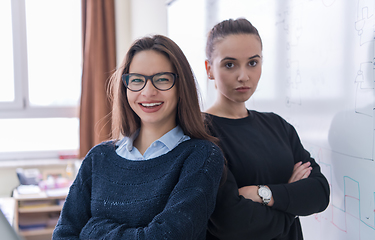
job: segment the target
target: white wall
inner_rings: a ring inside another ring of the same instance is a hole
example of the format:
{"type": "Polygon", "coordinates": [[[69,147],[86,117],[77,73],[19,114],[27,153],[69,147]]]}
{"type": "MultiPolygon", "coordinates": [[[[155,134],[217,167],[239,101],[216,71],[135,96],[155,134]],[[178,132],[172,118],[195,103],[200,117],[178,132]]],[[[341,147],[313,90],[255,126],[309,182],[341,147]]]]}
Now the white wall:
{"type": "Polygon", "coordinates": [[[167,21],[167,6],[165,0],[115,0],[116,16],[116,36],[117,58],[117,64],[121,63],[128,49],[133,41],[144,36],[149,35],[158,34],[167,35],[168,24],[167,21]]]}
{"type": "Polygon", "coordinates": [[[116,41],[116,59],[117,65],[120,64],[125,55],[127,50],[129,47],[132,41],[130,31],[131,33],[131,25],[130,27],[131,19],[131,13],[130,9],[131,1],[129,0],[115,0],[115,7],[116,41]]]}

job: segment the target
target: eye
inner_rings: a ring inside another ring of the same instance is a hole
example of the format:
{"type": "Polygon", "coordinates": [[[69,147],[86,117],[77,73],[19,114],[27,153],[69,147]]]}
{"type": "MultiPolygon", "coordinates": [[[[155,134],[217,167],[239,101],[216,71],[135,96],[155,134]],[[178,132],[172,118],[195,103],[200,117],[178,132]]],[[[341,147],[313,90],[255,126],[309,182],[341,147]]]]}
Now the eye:
{"type": "Polygon", "coordinates": [[[161,83],[165,82],[169,82],[170,80],[170,79],[163,77],[159,77],[161,78],[157,78],[155,82],[161,83]]]}
{"type": "Polygon", "coordinates": [[[258,63],[258,61],[254,60],[250,61],[249,64],[250,66],[255,67],[258,63]]]}
{"type": "Polygon", "coordinates": [[[138,78],[134,78],[136,79],[131,79],[131,82],[135,83],[139,82],[143,82],[143,80],[138,78]]]}
{"type": "Polygon", "coordinates": [[[157,84],[169,84],[173,82],[173,75],[167,74],[159,74],[161,75],[156,75],[153,80],[154,83],[157,84]]]}
{"type": "Polygon", "coordinates": [[[134,76],[129,79],[129,84],[142,84],[144,83],[144,79],[140,78],[136,76],[134,76]]]}
{"type": "Polygon", "coordinates": [[[235,65],[231,62],[229,62],[225,64],[225,67],[229,69],[233,68],[234,66],[235,65]]]}

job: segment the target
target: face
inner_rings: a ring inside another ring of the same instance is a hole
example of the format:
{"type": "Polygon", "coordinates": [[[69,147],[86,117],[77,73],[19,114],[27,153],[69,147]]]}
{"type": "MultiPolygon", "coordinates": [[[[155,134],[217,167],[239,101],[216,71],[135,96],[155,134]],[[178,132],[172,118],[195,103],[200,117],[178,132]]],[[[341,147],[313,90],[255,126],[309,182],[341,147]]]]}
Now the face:
{"type": "MultiPolygon", "coordinates": [[[[171,129],[176,126],[175,118],[176,120],[177,103],[178,99],[177,94],[177,89],[175,86],[166,91],[161,91],[155,88],[149,79],[144,88],[138,92],[134,92],[127,89],[127,98],[130,106],[133,110],[141,119],[141,127],[146,125],[151,126],[171,129]]],[[[148,76],[162,72],[174,72],[172,64],[166,56],[154,50],[147,50],[136,53],[129,67],[129,73],[136,73],[148,76]]]]}
{"type": "Polygon", "coordinates": [[[260,41],[256,35],[252,34],[238,34],[236,35],[230,35],[219,41],[214,46],[214,51],[212,55],[211,63],[206,60],[206,68],[209,78],[214,80],[218,91],[218,96],[222,101],[232,103],[243,103],[249,99],[256,89],[261,75],[262,51],[260,41]]]}

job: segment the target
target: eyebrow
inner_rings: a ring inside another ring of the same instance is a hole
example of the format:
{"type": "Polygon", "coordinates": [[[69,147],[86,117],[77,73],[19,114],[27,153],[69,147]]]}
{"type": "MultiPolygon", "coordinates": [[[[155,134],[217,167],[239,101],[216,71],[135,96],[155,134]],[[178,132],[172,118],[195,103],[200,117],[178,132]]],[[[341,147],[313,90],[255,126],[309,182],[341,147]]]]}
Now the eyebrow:
{"type": "MultiPolygon", "coordinates": [[[[226,57],[224,58],[219,62],[222,62],[228,60],[233,60],[231,61],[236,60],[237,60],[237,59],[230,57],[226,57]]],[[[248,60],[256,58],[261,58],[257,53],[256,55],[249,57],[248,60]]]]}

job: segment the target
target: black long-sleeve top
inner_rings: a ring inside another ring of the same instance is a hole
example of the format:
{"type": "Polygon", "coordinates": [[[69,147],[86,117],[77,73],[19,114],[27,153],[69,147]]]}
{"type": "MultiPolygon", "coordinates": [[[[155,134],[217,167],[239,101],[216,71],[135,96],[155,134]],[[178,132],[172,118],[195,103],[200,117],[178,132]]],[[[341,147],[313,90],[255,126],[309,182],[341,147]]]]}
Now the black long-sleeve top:
{"type": "Polygon", "coordinates": [[[207,239],[235,240],[250,239],[263,240],[278,239],[299,240],[303,239],[301,225],[298,216],[304,216],[323,211],[328,206],[330,190],[328,182],[320,170],[319,166],[304,148],[294,127],[279,116],[273,113],[264,113],[248,110],[248,117],[240,119],[229,119],[206,114],[206,121],[212,135],[218,137],[220,141],[219,145],[224,153],[227,163],[226,180],[219,190],[215,211],[212,215],[208,225],[207,239]],[[245,198],[238,193],[238,188],[246,186],[259,184],[266,185],[271,189],[274,200],[274,205],[269,207],[245,198]],[[288,184],[288,181],[292,174],[294,165],[300,161],[305,162],[310,161],[312,170],[308,178],[288,184]]]}

